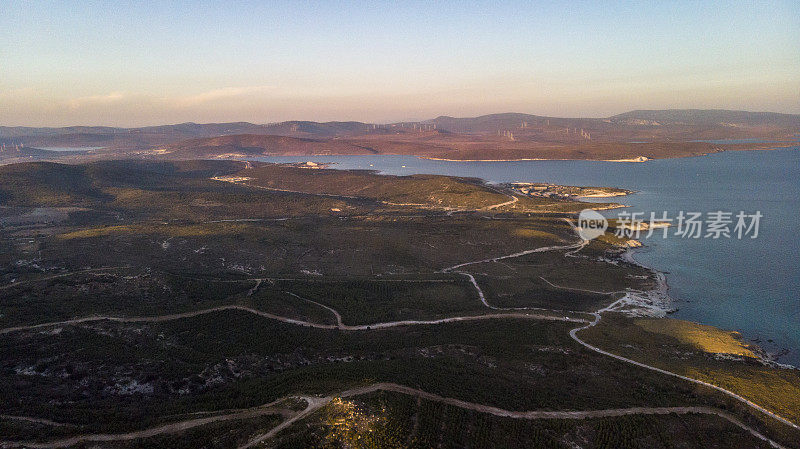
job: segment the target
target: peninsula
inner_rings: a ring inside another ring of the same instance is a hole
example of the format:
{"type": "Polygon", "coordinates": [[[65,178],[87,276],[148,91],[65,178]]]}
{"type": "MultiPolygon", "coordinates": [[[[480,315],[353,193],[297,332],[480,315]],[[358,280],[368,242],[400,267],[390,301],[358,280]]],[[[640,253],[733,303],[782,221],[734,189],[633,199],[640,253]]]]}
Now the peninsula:
{"type": "Polygon", "coordinates": [[[195,161],[106,161],[70,165],[40,162],[0,166],[2,260],[0,334],[3,447],[195,447],[198,441],[215,441],[219,447],[308,447],[366,441],[381,447],[427,447],[440,441],[468,439],[488,448],[508,439],[534,445],[587,438],[599,447],[610,432],[637,446],[647,441],[645,434],[627,433],[632,423],[662,429],[659,437],[677,447],[691,441],[709,443],[733,436],[746,447],[799,447],[799,371],[780,367],[730,332],[664,317],[671,306],[662,275],[633,262],[627,255],[630,242],[609,233],[588,242],[574,233],[576,213],[585,208],[605,208],[613,204],[578,202],[576,197],[626,194],[625,190],[532,184],[488,185],[477,179],[424,175],[400,177],[289,164],[195,161]]]}

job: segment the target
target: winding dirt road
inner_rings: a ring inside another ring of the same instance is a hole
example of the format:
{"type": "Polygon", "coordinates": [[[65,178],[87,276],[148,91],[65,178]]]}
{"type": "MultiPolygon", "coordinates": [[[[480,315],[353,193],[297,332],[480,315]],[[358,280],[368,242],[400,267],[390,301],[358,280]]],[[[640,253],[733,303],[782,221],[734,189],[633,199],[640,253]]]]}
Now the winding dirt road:
{"type": "Polygon", "coordinates": [[[574,291],[594,294],[603,295],[612,295],[620,292],[611,292],[599,291],[569,287],[561,286],[553,283],[541,276],[539,276],[540,279],[552,287],[569,291],[574,291]]]}
{"type": "Polygon", "coordinates": [[[141,430],[123,433],[111,434],[92,434],[82,435],[46,442],[24,442],[0,441],[0,448],[12,448],[19,447],[39,449],[45,449],[69,447],[81,443],[100,442],[123,441],[145,438],[166,434],[180,433],[189,429],[217,422],[254,418],[261,416],[277,414],[285,416],[296,416],[292,410],[274,407],[287,398],[283,398],[269,404],[247,409],[242,409],[229,413],[202,418],[198,418],[166,424],[141,430]]]}
{"type": "Polygon", "coordinates": [[[586,419],[616,417],[632,415],[700,414],[720,417],[779,449],[784,448],[723,410],[707,407],[636,407],[592,410],[568,411],[537,410],[531,411],[512,411],[491,406],[445,397],[406,386],[393,383],[377,383],[366,386],[344,391],[324,397],[308,396],[296,396],[306,402],[307,406],[301,412],[295,412],[274,406],[288,398],[283,398],[268,404],[248,409],[243,409],[224,414],[172,423],[132,432],[113,434],[95,434],[81,435],[48,442],[0,442],[0,447],[8,448],[19,447],[27,447],[39,449],[51,449],[68,447],[79,443],[121,441],[152,437],[158,435],[179,433],[189,429],[213,423],[252,418],[272,414],[279,414],[290,417],[265,433],[254,436],[238,449],[247,449],[275,436],[281,431],[323,407],[337,397],[345,398],[362,395],[378,391],[388,391],[409,395],[459,408],[506,418],[535,420],[540,419],[586,419]]]}
{"type": "Polygon", "coordinates": [[[513,204],[519,201],[519,198],[515,195],[508,193],[489,187],[487,187],[491,190],[511,198],[511,200],[504,202],[484,207],[480,210],[491,210],[499,208],[505,206],[513,204]]]}
{"type": "Polygon", "coordinates": [[[584,326],[572,329],[569,334],[571,338],[583,346],[595,352],[630,364],[701,385],[712,388],[725,394],[772,418],[797,430],[800,430],[800,426],[777,414],[733,392],[713,384],[700,380],[685,376],[617,355],[591,345],[580,339],[576,334],[580,331],[595,326],[600,322],[602,313],[613,309],[615,305],[624,299],[624,298],[608,306],[593,313],[595,319],[584,326]]]}
{"type": "MultiPolygon", "coordinates": [[[[577,333],[582,330],[596,325],[600,322],[602,313],[614,310],[615,306],[626,299],[622,298],[607,306],[594,312],[571,312],[575,313],[589,313],[595,318],[585,326],[573,329],[569,333],[571,338],[586,348],[603,355],[640,367],[701,385],[709,387],[721,392],[782,423],[800,431],[800,426],[789,420],[729,390],[707,382],[685,376],[623,357],[603,350],[587,343],[578,337],[577,333]]],[[[577,248],[572,254],[586,245],[588,241],[583,240],[576,244],[564,246],[552,246],[516,253],[506,256],[474,262],[468,262],[441,270],[447,272],[451,270],[476,263],[490,262],[533,253],[561,249],[570,249],[577,248]]],[[[495,310],[505,310],[489,304],[473,275],[465,272],[455,271],[467,276],[477,291],[482,303],[488,308],[495,310]]],[[[593,293],[612,294],[615,292],[594,292],[593,293]]],[[[542,278],[551,285],[557,286],[542,278]]]]}
{"type": "MultiPolygon", "coordinates": [[[[314,328],[359,331],[414,325],[429,325],[490,319],[517,318],[574,322],[587,324],[573,329],[569,333],[570,337],[585,348],[626,363],[715,389],[796,430],[800,430],[800,426],[735,393],[718,386],[629,359],[603,350],[587,343],[578,337],[576,333],[599,324],[604,312],[612,311],[623,298],[604,308],[591,313],[595,317],[592,321],[580,319],[515,312],[446,318],[434,320],[407,320],[352,326],[343,324],[340,314],[328,306],[293,295],[331,311],[336,318],[337,324],[323,324],[283,317],[243,306],[231,305],[168,315],[148,317],[117,317],[103,316],[87,317],[49,323],[0,329],[0,334],[57,326],[98,321],[109,321],[129,323],[140,322],[161,322],[186,318],[226,310],[239,310],[282,322],[314,328]]],[[[397,384],[380,383],[322,398],[300,396],[308,405],[304,410],[295,414],[268,432],[252,439],[241,448],[251,447],[272,436],[322,407],[336,396],[348,397],[381,390],[403,393],[462,408],[505,417],[524,419],[581,419],[643,414],[708,414],[723,418],[777,448],[783,447],[724,411],[706,407],[638,407],[619,409],[572,411],[534,411],[516,412],[440,396],[397,384]]],[[[86,435],[45,443],[0,442],[0,447],[58,448],[91,441],[112,441],[147,437],[167,433],[173,433],[215,422],[259,416],[278,412],[270,408],[277,402],[266,405],[225,414],[193,419],[129,433],[86,435]]],[[[489,304],[472,274],[455,270],[462,267],[483,262],[492,262],[539,252],[564,249],[578,251],[589,242],[583,240],[575,244],[543,247],[498,257],[464,263],[445,268],[441,272],[456,272],[468,277],[478,293],[481,302],[489,309],[502,310],[489,304]]],[[[47,421],[36,418],[15,417],[43,423],[47,421]]]]}
{"type": "Polygon", "coordinates": [[[471,261],[444,268],[440,271],[444,273],[453,272],[460,268],[471,265],[492,262],[497,262],[504,259],[515,258],[531,254],[557,250],[578,250],[584,247],[589,241],[582,240],[576,243],[567,245],[558,245],[542,247],[501,256],[474,261],[471,261]]]}
{"type": "Polygon", "coordinates": [[[61,423],[42,418],[31,417],[0,414],[0,419],[19,421],[45,425],[49,426],[58,427],[72,427],[72,424],[61,423]]]}
{"type": "MultiPolygon", "coordinates": [[[[227,305],[202,310],[158,316],[137,317],[94,316],[34,325],[12,327],[0,329],[0,334],[66,325],[70,325],[101,321],[108,321],[124,323],[157,323],[189,318],[216,312],[230,310],[243,311],[281,322],[319,329],[336,329],[348,331],[360,331],[382,329],[402,326],[425,325],[432,325],[457,322],[475,321],[492,319],[516,318],[583,323],[588,323],[588,320],[565,317],[524,313],[486,314],[482,315],[451,317],[433,320],[407,320],[377,323],[362,325],[346,325],[341,322],[341,317],[337,315],[337,324],[324,324],[285,317],[238,305],[227,305]]],[[[329,310],[334,310],[316,302],[315,303],[329,310]]]]}

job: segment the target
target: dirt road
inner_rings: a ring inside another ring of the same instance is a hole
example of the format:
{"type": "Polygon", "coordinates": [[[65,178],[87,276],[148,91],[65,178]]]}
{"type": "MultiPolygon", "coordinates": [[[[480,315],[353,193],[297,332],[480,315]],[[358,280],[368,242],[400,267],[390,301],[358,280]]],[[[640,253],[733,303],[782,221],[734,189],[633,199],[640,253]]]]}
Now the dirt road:
{"type": "MultiPolygon", "coordinates": [[[[350,331],[359,331],[389,328],[393,327],[419,325],[432,325],[448,323],[494,319],[515,318],[585,323],[589,320],[565,317],[523,313],[488,314],[469,316],[451,317],[433,320],[407,320],[377,323],[362,325],[346,325],[341,323],[341,317],[337,315],[338,324],[323,324],[280,316],[248,307],[237,305],[227,305],[207,309],[159,316],[135,317],[93,316],[33,325],[12,327],[0,329],[0,334],[58,326],[80,324],[89,322],[106,321],[125,323],[156,323],[184,319],[211,313],[229,310],[243,311],[281,322],[320,329],[336,329],[350,331]]],[[[329,310],[333,310],[326,306],[316,303],[329,310]]]]}
{"type": "Polygon", "coordinates": [[[306,396],[296,396],[306,402],[307,406],[301,411],[295,413],[275,406],[287,398],[275,401],[269,404],[219,415],[176,422],[138,431],[115,434],[95,434],[81,435],[49,442],[0,442],[0,447],[8,448],[17,447],[27,447],[41,449],[50,449],[68,447],[79,443],[96,442],[123,441],[181,432],[191,428],[218,422],[251,418],[272,414],[280,414],[289,417],[277,426],[262,434],[255,436],[238,449],[247,449],[275,436],[281,431],[323,407],[337,397],[347,398],[379,391],[389,391],[418,397],[426,400],[445,404],[467,410],[513,419],[584,419],[614,417],[633,415],[700,414],[717,416],[726,420],[779,449],[782,447],[724,411],[708,407],[638,407],[573,411],[512,411],[491,406],[449,398],[402,385],[391,383],[377,383],[371,385],[344,391],[324,397],[306,396]]]}

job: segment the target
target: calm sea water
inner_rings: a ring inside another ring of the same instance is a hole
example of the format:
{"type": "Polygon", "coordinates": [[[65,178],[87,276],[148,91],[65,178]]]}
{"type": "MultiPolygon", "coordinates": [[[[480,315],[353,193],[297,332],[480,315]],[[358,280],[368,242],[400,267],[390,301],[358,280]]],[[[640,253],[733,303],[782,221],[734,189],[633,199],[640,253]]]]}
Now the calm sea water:
{"type": "MultiPolygon", "coordinates": [[[[645,163],[619,163],[584,161],[454,162],[428,160],[404,156],[337,156],[313,157],[313,161],[335,163],[334,167],[344,169],[373,169],[388,174],[405,175],[421,173],[476,177],[492,182],[526,181],[589,186],[614,186],[638,191],[634,195],[611,199],[630,206],[625,211],[666,213],[674,218],[679,211],[704,213],[716,211],[753,213],[759,210],[762,214],[757,239],[687,239],[674,236],[674,229],[665,240],[659,232],[644,242],[647,246],[637,251],[636,260],[665,273],[678,311],[673,316],[742,332],[745,340],[754,340],[770,352],[782,352],[778,360],[800,367],[800,209],[800,153],[799,148],[769,151],[732,151],[701,157],[649,161],[645,163]]],[[[262,158],[274,162],[302,162],[310,159],[306,156],[262,158]]],[[[615,216],[619,211],[609,211],[606,215],[615,216]]]]}

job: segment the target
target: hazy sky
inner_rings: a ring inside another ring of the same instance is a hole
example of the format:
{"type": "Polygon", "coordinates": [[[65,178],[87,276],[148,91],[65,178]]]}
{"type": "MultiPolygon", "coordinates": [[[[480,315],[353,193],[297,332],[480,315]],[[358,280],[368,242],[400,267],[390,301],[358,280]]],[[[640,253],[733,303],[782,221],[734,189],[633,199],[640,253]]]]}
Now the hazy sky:
{"type": "Polygon", "coordinates": [[[800,2],[618,2],[385,2],[218,2],[142,2],[2,1],[0,5],[0,125],[64,126],[77,124],[130,126],[185,122],[249,121],[261,123],[291,119],[385,121],[431,118],[440,115],[468,116],[510,111],[563,116],[604,116],[641,108],[725,108],[800,113],[800,2]]]}

